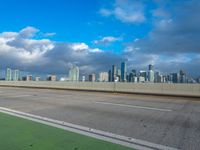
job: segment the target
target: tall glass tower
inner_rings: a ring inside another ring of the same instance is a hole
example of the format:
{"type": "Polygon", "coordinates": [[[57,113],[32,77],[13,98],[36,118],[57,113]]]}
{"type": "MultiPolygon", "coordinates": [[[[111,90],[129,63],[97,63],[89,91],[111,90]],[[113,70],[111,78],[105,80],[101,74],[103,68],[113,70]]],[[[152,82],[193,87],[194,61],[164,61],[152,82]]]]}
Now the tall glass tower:
{"type": "Polygon", "coordinates": [[[70,67],[69,73],[69,77],[71,81],[78,81],[79,79],[79,68],[75,65],[73,65],[71,69],[70,67]]]}
{"type": "Polygon", "coordinates": [[[13,82],[14,81],[18,81],[19,79],[19,70],[14,70],[13,82]]]}
{"type": "Polygon", "coordinates": [[[12,70],[9,68],[7,68],[6,71],[6,81],[11,81],[12,79],[12,70]]]}
{"type": "Polygon", "coordinates": [[[113,65],[112,68],[112,82],[114,82],[116,77],[117,77],[117,69],[116,65],[113,65]]]}
{"type": "Polygon", "coordinates": [[[154,76],[153,65],[150,64],[149,66],[148,77],[148,81],[150,82],[154,82],[154,76]]]}
{"type": "Polygon", "coordinates": [[[126,62],[122,62],[121,65],[121,81],[124,82],[126,81],[127,69],[127,67],[126,62]]]}

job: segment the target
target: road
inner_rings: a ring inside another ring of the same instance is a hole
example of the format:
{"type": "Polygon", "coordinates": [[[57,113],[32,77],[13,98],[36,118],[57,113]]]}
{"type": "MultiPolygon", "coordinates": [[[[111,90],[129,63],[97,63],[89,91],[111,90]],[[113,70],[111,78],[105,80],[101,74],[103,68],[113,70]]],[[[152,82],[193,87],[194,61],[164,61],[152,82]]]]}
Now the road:
{"type": "Polygon", "coordinates": [[[4,107],[50,118],[97,129],[110,132],[121,135],[127,136],[146,141],[176,148],[186,150],[195,150],[200,148],[200,99],[160,96],[126,94],[106,93],[96,92],[74,91],[60,90],[40,89],[20,88],[4,87],[0,87],[0,107],[4,107]]]}

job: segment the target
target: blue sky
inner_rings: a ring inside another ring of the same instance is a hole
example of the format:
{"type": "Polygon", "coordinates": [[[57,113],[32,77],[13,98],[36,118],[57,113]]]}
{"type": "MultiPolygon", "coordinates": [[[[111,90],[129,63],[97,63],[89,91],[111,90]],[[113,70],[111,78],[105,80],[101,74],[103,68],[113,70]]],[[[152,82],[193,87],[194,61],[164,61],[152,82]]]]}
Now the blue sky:
{"type": "Polygon", "coordinates": [[[200,14],[198,13],[200,6],[199,0],[171,0],[167,1],[163,0],[86,0],[41,0],[43,1],[35,0],[2,0],[0,3],[0,54],[1,68],[5,69],[6,67],[17,68],[35,73],[62,74],[66,73],[71,64],[77,64],[80,68],[83,74],[103,71],[107,71],[113,63],[119,66],[121,61],[127,60],[129,69],[145,70],[150,63],[154,64],[156,69],[164,74],[172,72],[177,72],[182,69],[189,73],[190,76],[200,76],[199,66],[200,60],[200,46],[199,42],[200,36],[200,14]]]}

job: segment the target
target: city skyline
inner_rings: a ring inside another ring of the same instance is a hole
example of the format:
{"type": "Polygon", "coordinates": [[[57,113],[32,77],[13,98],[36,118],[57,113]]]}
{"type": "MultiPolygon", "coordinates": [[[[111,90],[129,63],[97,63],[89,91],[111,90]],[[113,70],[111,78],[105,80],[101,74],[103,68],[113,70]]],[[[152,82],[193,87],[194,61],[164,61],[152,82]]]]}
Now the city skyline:
{"type": "Polygon", "coordinates": [[[192,77],[188,75],[188,73],[183,70],[179,70],[179,72],[170,72],[166,74],[162,74],[159,70],[154,70],[154,65],[150,64],[147,66],[147,70],[137,70],[133,68],[132,69],[132,70],[127,71],[127,62],[121,62],[121,68],[116,65],[112,65],[110,70],[103,72],[94,72],[90,74],[89,73],[84,75],[80,76],[79,67],[74,64],[71,66],[67,73],[63,76],[58,76],[54,74],[49,74],[42,77],[37,75],[28,74],[24,74],[23,71],[21,71],[17,69],[6,68],[4,76],[0,75],[0,80],[13,81],[66,81],[74,81],[78,82],[82,81],[83,82],[87,81],[92,82],[117,82],[148,83],[200,83],[200,77],[196,78],[192,78],[192,77]]]}
{"type": "Polygon", "coordinates": [[[179,70],[183,70],[188,73],[191,77],[196,78],[200,76],[200,71],[199,67],[200,61],[200,46],[198,40],[200,37],[200,14],[198,13],[200,4],[199,0],[169,1],[148,1],[148,2],[132,0],[91,1],[87,0],[83,2],[79,0],[69,1],[60,0],[59,2],[52,0],[51,2],[45,1],[40,2],[31,0],[29,2],[23,1],[10,0],[0,2],[0,9],[3,15],[0,30],[0,69],[4,70],[8,67],[26,71],[37,74],[57,74],[55,75],[65,74],[72,64],[76,64],[79,68],[82,75],[89,73],[90,74],[96,72],[109,70],[113,64],[120,65],[120,62],[127,61],[127,70],[132,70],[132,68],[139,70],[145,70],[147,65],[152,64],[157,67],[155,69],[165,74],[169,72],[179,72],[179,70]],[[45,7],[47,2],[49,7],[45,7]],[[20,4],[17,8],[15,4],[20,4]],[[7,10],[12,10],[12,12],[7,12],[7,10]]]}

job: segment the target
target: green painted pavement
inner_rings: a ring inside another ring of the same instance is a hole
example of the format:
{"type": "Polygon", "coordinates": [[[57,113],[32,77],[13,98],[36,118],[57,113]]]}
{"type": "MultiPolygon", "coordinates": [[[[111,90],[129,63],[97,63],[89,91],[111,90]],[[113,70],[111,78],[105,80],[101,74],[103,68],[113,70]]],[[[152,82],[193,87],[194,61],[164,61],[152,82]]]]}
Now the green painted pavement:
{"type": "Polygon", "coordinates": [[[46,125],[13,116],[7,114],[1,113],[0,114],[0,149],[3,150],[131,150],[131,148],[129,148],[119,145],[100,140],[89,137],[60,129],[46,125]]]}

